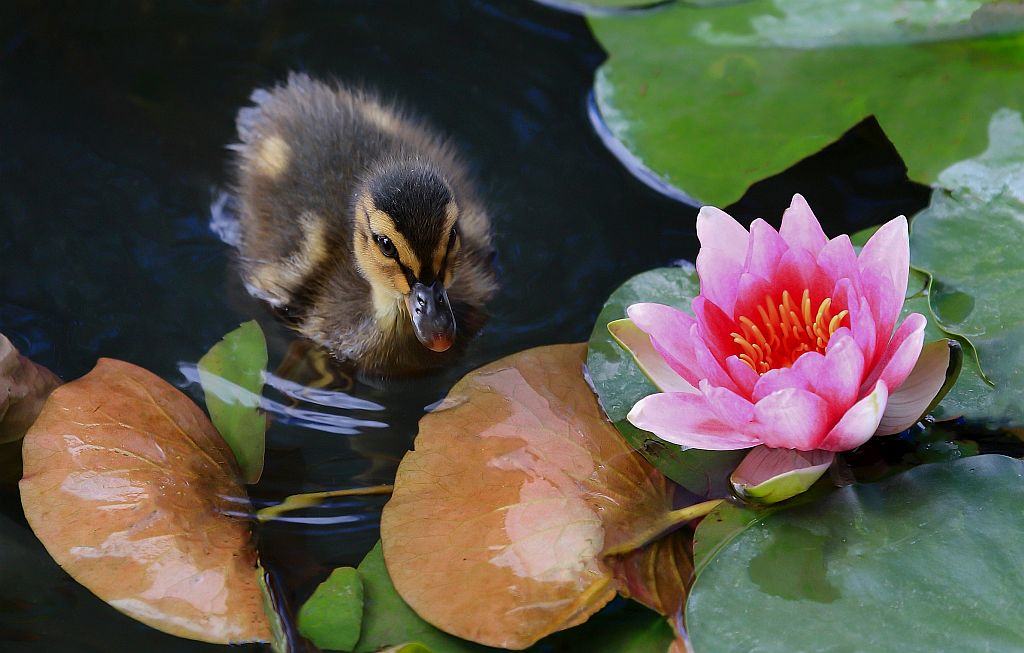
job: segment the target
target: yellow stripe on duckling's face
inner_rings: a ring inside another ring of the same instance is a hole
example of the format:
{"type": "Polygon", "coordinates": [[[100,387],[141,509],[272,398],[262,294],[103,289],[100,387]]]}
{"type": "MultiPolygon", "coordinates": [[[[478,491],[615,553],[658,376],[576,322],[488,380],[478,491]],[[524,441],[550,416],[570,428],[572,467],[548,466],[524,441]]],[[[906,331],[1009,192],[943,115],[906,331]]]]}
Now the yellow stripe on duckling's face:
{"type": "MultiPolygon", "coordinates": [[[[364,276],[371,284],[375,298],[387,297],[388,293],[406,295],[412,292],[406,269],[417,279],[434,279],[444,266],[443,286],[450,285],[455,269],[460,248],[460,238],[456,235],[449,252],[449,235],[456,227],[459,209],[453,200],[446,208],[444,235],[435,246],[429,263],[431,268],[425,270],[422,262],[388,213],[377,208],[369,195],[361,195],[357,201],[354,230],[355,234],[354,243],[357,263],[364,276]],[[394,249],[394,256],[386,255],[377,241],[382,236],[394,249]]],[[[383,307],[377,307],[379,313],[383,307]]],[[[389,306],[386,312],[391,312],[389,306]]]]}
{"type": "Polygon", "coordinates": [[[452,200],[446,207],[446,221],[442,239],[435,246],[433,257],[433,267],[432,272],[436,273],[444,267],[444,277],[441,281],[445,287],[449,286],[455,270],[461,243],[457,231],[449,252],[449,234],[455,229],[459,213],[456,203],[452,200]]]}

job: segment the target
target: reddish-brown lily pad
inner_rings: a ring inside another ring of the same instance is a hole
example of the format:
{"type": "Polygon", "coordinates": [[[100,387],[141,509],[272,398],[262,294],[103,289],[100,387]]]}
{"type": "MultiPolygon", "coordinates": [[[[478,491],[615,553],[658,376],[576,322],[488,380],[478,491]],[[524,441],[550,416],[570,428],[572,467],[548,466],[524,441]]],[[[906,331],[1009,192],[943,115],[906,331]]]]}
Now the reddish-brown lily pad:
{"type": "Polygon", "coordinates": [[[398,470],[394,495],[384,510],[381,527],[384,558],[392,580],[401,597],[426,621],[454,635],[491,646],[523,649],[550,633],[582,623],[627,584],[617,579],[607,558],[636,550],[670,528],[678,513],[672,513],[673,485],[631,448],[605,418],[582,374],[587,348],[580,344],[542,347],[510,356],[473,372],[458,382],[438,409],[422,419],[414,451],[407,454],[398,470]]]}
{"type": "Polygon", "coordinates": [[[20,354],[5,336],[0,335],[0,444],[20,439],[39,414],[47,397],[61,382],[59,378],[46,368],[35,363],[20,354]]]}
{"type": "Polygon", "coordinates": [[[250,509],[232,453],[203,412],[181,392],[150,372],[124,362],[102,358],[89,374],[54,391],[23,441],[24,475],[19,487],[27,520],[52,557],[81,584],[125,614],[170,634],[216,643],[266,641],[270,635],[256,574],[256,558],[247,517],[250,509]]]}

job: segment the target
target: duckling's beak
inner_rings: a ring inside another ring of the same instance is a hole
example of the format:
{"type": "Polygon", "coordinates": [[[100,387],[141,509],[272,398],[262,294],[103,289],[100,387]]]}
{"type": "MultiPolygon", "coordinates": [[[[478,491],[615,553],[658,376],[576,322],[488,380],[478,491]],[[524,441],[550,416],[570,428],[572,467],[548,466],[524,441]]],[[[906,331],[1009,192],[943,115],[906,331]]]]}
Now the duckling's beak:
{"type": "Polygon", "coordinates": [[[405,297],[416,336],[423,345],[436,352],[443,352],[450,348],[455,338],[456,326],[453,312],[450,305],[446,290],[439,280],[429,287],[419,282],[414,283],[411,292],[405,297]]]}

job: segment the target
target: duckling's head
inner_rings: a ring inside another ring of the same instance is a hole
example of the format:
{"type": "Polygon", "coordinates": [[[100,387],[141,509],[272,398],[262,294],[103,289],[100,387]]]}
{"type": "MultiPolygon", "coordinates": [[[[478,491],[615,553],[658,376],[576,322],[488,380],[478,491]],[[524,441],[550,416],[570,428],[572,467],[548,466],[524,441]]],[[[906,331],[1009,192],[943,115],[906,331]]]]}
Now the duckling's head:
{"type": "Polygon", "coordinates": [[[385,164],[368,176],[360,186],[355,198],[353,245],[358,268],[371,286],[374,307],[379,323],[390,326],[408,319],[418,340],[429,349],[440,353],[452,346],[456,332],[456,324],[447,293],[459,261],[460,239],[458,226],[459,208],[450,186],[436,170],[419,162],[385,164]]]}

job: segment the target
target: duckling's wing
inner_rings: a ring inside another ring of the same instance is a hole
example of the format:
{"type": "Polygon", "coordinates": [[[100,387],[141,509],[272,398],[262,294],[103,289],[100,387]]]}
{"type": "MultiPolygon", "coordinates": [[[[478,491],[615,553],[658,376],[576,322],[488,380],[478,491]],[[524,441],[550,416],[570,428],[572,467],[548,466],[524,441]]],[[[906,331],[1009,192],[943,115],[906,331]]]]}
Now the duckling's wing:
{"type": "Polygon", "coordinates": [[[289,72],[286,84],[277,86],[273,89],[257,88],[250,95],[251,106],[243,107],[238,111],[236,118],[236,127],[240,143],[230,147],[240,152],[245,146],[254,143],[259,137],[259,124],[264,117],[264,113],[271,103],[274,97],[273,91],[285,91],[292,96],[299,97],[309,94],[317,84],[307,73],[289,72]]]}

